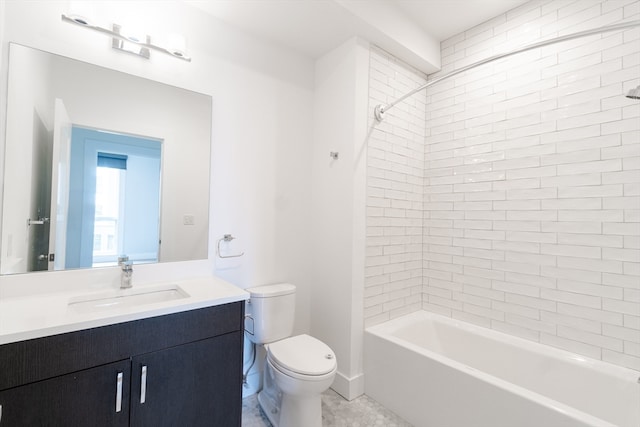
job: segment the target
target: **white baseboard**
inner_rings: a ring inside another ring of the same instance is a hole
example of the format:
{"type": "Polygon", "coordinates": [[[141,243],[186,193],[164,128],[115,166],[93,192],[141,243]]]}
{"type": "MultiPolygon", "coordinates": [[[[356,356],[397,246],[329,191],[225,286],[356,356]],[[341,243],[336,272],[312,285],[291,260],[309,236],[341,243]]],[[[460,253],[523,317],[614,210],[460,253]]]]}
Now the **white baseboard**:
{"type": "Polygon", "coordinates": [[[364,374],[359,374],[353,377],[349,378],[338,371],[331,388],[347,400],[352,400],[363,394],[364,394],[364,374]]]}
{"type": "MultiPolygon", "coordinates": [[[[337,372],[334,381],[331,386],[331,388],[347,400],[352,400],[364,394],[364,374],[360,374],[350,378],[348,378],[339,372],[337,372]]],[[[250,373],[247,379],[248,387],[243,386],[243,399],[258,392],[261,388],[261,374],[259,371],[250,373]]]]}

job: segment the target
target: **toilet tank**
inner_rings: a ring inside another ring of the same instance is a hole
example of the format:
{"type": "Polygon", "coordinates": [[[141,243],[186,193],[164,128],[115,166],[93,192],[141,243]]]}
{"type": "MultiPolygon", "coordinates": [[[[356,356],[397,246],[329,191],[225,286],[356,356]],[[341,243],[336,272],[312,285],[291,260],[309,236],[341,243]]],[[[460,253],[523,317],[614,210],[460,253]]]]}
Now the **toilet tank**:
{"type": "Polygon", "coordinates": [[[293,330],[295,310],[295,286],[291,284],[278,284],[261,286],[244,289],[251,294],[246,304],[245,330],[248,339],[257,344],[265,344],[283,339],[290,336],[293,330]]]}

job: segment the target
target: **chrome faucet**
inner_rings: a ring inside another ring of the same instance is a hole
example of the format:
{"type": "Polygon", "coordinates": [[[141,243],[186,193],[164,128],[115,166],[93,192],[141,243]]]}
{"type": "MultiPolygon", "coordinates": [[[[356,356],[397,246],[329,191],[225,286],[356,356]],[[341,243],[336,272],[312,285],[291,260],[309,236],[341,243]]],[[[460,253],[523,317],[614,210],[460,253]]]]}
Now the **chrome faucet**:
{"type": "Polygon", "coordinates": [[[131,288],[132,286],[133,265],[132,261],[126,261],[121,264],[121,270],[122,268],[121,277],[121,283],[120,288],[123,289],[131,288]]]}

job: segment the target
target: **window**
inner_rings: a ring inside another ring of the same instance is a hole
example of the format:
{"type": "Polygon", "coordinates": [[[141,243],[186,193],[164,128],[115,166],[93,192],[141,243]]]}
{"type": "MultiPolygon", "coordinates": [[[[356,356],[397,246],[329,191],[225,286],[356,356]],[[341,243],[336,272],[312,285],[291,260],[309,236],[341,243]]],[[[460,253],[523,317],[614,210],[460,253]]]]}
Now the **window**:
{"type": "Polygon", "coordinates": [[[94,228],[93,266],[115,263],[120,250],[123,225],[121,219],[124,206],[124,188],[127,156],[108,153],[98,153],[98,159],[96,171],[95,216],[94,228]]]}

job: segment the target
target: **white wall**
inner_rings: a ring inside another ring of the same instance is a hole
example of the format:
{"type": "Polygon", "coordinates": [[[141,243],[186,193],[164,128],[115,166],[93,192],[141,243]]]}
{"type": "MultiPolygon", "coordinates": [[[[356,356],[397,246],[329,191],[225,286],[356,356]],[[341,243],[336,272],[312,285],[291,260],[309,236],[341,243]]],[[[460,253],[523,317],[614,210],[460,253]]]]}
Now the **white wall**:
{"type": "Polygon", "coordinates": [[[439,41],[417,24],[402,11],[392,2],[383,1],[333,0],[339,5],[354,15],[357,29],[355,33],[367,39],[372,43],[393,54],[404,62],[426,73],[435,72],[441,68],[439,41]]]}
{"type": "MultiPolygon", "coordinates": [[[[640,28],[627,31],[599,35],[537,50],[470,71],[428,91],[427,130],[427,174],[424,259],[426,272],[424,308],[460,319],[620,365],[640,369],[640,170],[640,105],[623,94],[640,83],[640,28]]],[[[444,70],[454,69],[501,50],[541,39],[640,17],[639,1],[587,1],[575,2],[532,2],[442,42],[444,70]]]]}
{"type": "Polygon", "coordinates": [[[5,166],[7,176],[13,177],[4,187],[6,204],[13,209],[3,210],[2,227],[8,231],[2,234],[2,244],[0,260],[2,264],[1,271],[5,273],[21,273],[27,271],[28,259],[28,245],[29,228],[26,221],[31,215],[31,194],[33,170],[33,151],[39,134],[35,130],[35,122],[39,121],[46,130],[53,132],[53,103],[47,102],[52,100],[49,83],[52,64],[48,58],[28,58],[18,54],[26,66],[24,71],[16,76],[16,84],[7,90],[15,106],[6,119],[16,125],[8,127],[6,138],[12,142],[2,154],[13,160],[5,166]]]}
{"type": "Polygon", "coordinates": [[[367,227],[364,314],[366,325],[376,324],[422,308],[422,239],[424,184],[424,150],[426,97],[424,93],[419,93],[390,110],[382,123],[375,122],[373,110],[378,104],[387,104],[413,89],[425,83],[426,79],[424,75],[378,48],[371,50],[369,106],[369,121],[374,128],[369,143],[367,178],[367,227]]]}
{"type": "MultiPolygon", "coordinates": [[[[8,69],[8,65],[6,59],[8,52],[5,52],[4,45],[5,47],[5,25],[3,24],[0,28],[0,78],[6,79],[8,69]]],[[[5,135],[6,115],[6,99],[4,94],[7,89],[5,85],[0,85],[0,135],[5,135]]],[[[6,2],[0,2],[0,20],[6,15],[6,2]]],[[[0,165],[4,165],[5,154],[4,149],[0,149],[0,165]]],[[[4,178],[3,174],[0,174],[0,188],[4,188],[4,178]]],[[[3,207],[0,203],[0,218],[2,218],[3,207]]],[[[5,148],[3,144],[1,148],[5,148]]]]}
{"type": "MultiPolygon", "coordinates": [[[[210,259],[202,263],[182,263],[139,266],[133,276],[140,281],[186,277],[211,272],[242,287],[252,286],[281,281],[293,282],[298,286],[297,331],[309,331],[309,226],[311,135],[313,84],[314,69],[312,61],[238,31],[179,2],[162,1],[124,2],[96,2],[96,15],[105,23],[120,21],[124,16],[145,22],[151,35],[175,32],[185,35],[193,62],[189,63],[154,53],[149,61],[110,49],[111,41],[104,36],[61,21],[60,15],[68,10],[68,1],[2,2],[2,79],[6,79],[7,42],[15,42],[207,94],[213,96],[213,119],[210,230],[210,259]],[[245,251],[245,256],[226,262],[214,259],[213,245],[225,232],[236,235],[239,250],[245,251]]],[[[12,284],[39,287],[46,281],[52,286],[59,280],[92,281],[96,280],[113,281],[118,277],[118,269],[105,269],[99,272],[86,271],[37,274],[0,277],[0,293],[12,284]]],[[[0,101],[4,108],[7,95],[3,92],[0,101]]]]}
{"type": "Polygon", "coordinates": [[[368,44],[358,39],[352,39],[320,58],[316,64],[316,95],[314,105],[314,117],[313,178],[311,190],[313,195],[311,240],[313,249],[311,328],[312,334],[327,343],[336,353],[338,372],[333,388],[349,400],[363,393],[362,363],[363,299],[365,192],[367,118],[368,44]],[[329,152],[339,152],[339,159],[332,159],[329,152]]]}

